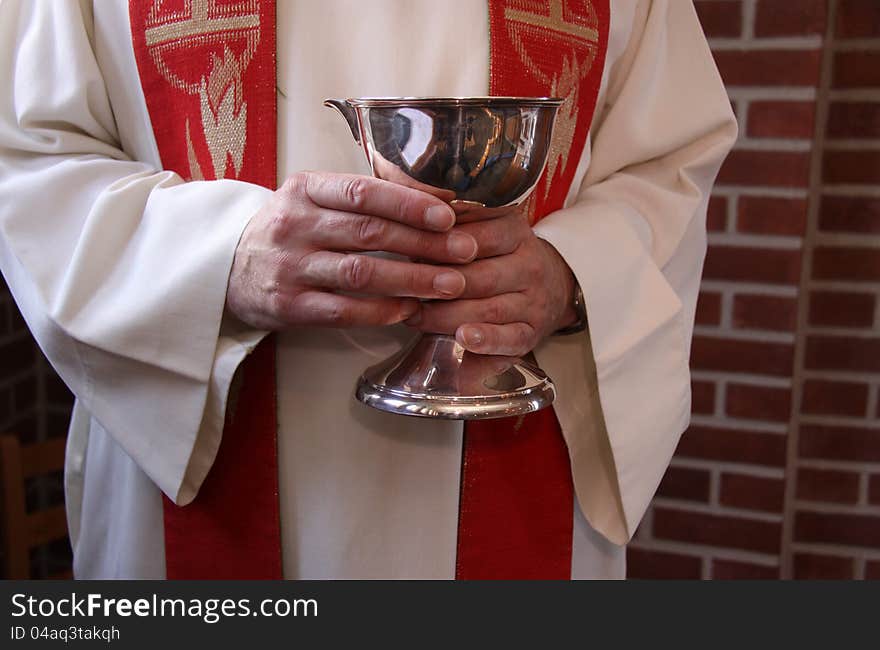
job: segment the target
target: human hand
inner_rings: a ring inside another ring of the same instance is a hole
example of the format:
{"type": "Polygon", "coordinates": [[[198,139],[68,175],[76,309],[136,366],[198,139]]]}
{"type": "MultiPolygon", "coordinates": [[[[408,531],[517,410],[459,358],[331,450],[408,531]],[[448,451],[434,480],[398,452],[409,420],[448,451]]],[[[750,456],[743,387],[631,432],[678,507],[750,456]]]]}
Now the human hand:
{"type": "Polygon", "coordinates": [[[350,251],[384,251],[443,263],[460,264],[473,260],[478,250],[474,237],[463,230],[452,230],[456,217],[448,204],[423,192],[367,176],[303,171],[291,176],[247,225],[235,253],[227,293],[227,308],[240,320],[256,328],[276,330],[300,325],[345,327],[394,324],[409,318],[420,309],[418,298],[449,299],[462,295],[466,279],[460,270],[412,262],[391,260],[357,254],[350,251]],[[334,291],[355,292],[361,296],[340,295],[334,291]]]}
{"type": "Polygon", "coordinates": [[[504,216],[488,220],[471,222],[456,226],[454,230],[472,235],[477,241],[479,259],[459,268],[466,280],[464,292],[456,300],[426,303],[406,323],[423,331],[455,335],[458,342],[469,351],[481,354],[521,356],[529,352],[546,336],[577,321],[578,316],[572,303],[575,281],[573,273],[559,254],[551,245],[535,236],[524,214],[513,212],[504,216]]]}

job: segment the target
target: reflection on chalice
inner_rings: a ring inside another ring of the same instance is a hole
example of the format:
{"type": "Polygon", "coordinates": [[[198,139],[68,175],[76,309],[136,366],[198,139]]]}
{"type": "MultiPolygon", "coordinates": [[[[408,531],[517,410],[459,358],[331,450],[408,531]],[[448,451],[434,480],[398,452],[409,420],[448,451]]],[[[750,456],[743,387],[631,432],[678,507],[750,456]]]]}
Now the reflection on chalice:
{"type": "MultiPolygon", "coordinates": [[[[555,115],[563,100],[548,98],[478,97],[474,98],[401,98],[327,99],[324,104],[338,110],[346,120],[356,142],[363,148],[374,176],[432,194],[452,205],[460,222],[495,218],[522,204],[536,186],[546,165],[555,115]]],[[[553,403],[555,386],[530,355],[526,358],[477,355],[464,350],[451,335],[423,334],[391,358],[364,371],[355,390],[358,400],[377,409],[408,415],[449,419],[485,419],[530,413],[553,403]]]]}

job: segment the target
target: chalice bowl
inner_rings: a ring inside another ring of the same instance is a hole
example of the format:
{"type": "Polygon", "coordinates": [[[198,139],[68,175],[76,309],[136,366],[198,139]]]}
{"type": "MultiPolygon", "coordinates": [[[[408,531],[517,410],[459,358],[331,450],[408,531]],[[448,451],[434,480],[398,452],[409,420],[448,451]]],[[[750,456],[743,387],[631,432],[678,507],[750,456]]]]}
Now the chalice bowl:
{"type": "MultiPolygon", "coordinates": [[[[451,204],[459,222],[495,218],[523,204],[537,184],[546,165],[556,113],[563,100],[552,98],[496,97],[448,98],[406,98],[327,99],[324,104],[338,110],[344,117],[357,144],[361,146],[376,177],[430,193],[451,204]]],[[[453,336],[442,334],[420,334],[396,355],[363,371],[355,392],[360,402],[384,411],[413,416],[468,420],[522,415],[549,406],[556,396],[552,380],[539,367],[531,354],[521,358],[472,354],[459,345],[453,336]]]]}

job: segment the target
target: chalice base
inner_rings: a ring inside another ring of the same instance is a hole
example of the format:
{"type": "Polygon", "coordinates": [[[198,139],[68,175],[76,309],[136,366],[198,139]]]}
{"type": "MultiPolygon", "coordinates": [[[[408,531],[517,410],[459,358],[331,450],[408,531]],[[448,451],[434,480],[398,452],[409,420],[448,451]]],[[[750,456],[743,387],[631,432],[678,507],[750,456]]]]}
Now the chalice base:
{"type": "Polygon", "coordinates": [[[393,357],[366,370],[357,383],[356,398],[363,403],[377,409],[398,414],[439,419],[464,420],[490,419],[527,414],[551,405],[555,397],[555,388],[551,380],[538,366],[531,354],[524,358],[473,354],[461,347],[451,335],[423,334],[393,357]]]}

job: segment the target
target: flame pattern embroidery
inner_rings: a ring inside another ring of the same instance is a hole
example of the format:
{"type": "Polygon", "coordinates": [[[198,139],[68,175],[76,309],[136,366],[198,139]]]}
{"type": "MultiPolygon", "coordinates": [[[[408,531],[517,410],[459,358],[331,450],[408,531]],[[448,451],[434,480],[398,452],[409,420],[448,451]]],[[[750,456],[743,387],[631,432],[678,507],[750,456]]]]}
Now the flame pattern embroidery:
{"type": "Polygon", "coordinates": [[[247,103],[244,99],[242,78],[260,42],[260,9],[258,0],[224,3],[217,0],[184,0],[178,11],[168,7],[173,3],[164,0],[152,0],[144,33],[147,49],[161,76],[176,89],[197,97],[200,120],[185,118],[187,157],[190,180],[240,177],[244,161],[244,152],[247,139],[247,103]],[[194,138],[203,137],[208,149],[211,169],[204,169],[200,163],[194,138]]]}
{"type": "Polygon", "coordinates": [[[531,197],[529,207],[530,221],[535,222],[537,203],[546,204],[558,172],[567,171],[580,119],[591,119],[594,98],[581,96],[584,82],[591,73],[601,79],[601,71],[592,70],[603,46],[599,36],[605,32],[595,7],[591,1],[575,2],[568,0],[508,0],[504,7],[506,33],[524,70],[545,94],[565,99],[558,113],[542,189],[531,197]],[[585,101],[589,110],[585,116],[581,110],[585,101]],[[558,52],[562,52],[560,65],[558,52]]]}

